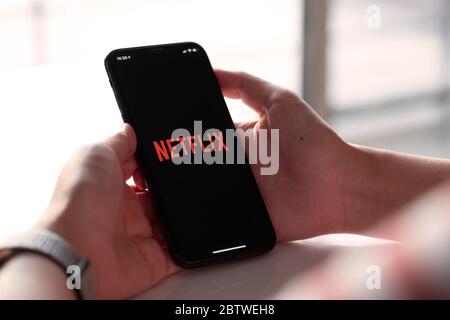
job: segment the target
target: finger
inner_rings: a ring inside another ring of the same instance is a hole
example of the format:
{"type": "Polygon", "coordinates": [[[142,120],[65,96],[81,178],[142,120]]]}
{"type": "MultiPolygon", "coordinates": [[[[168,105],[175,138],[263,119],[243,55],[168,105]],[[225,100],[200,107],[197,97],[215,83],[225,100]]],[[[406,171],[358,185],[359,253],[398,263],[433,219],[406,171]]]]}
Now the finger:
{"type": "Polygon", "coordinates": [[[138,169],[136,169],[133,174],[133,179],[136,186],[140,191],[142,191],[146,190],[146,184],[140,170],[138,169]]]}
{"type": "Polygon", "coordinates": [[[234,123],[235,127],[241,129],[245,131],[246,130],[255,128],[258,122],[258,120],[252,120],[250,121],[240,122],[236,122],[234,123]]]}
{"type": "Polygon", "coordinates": [[[147,217],[151,225],[152,231],[152,237],[156,239],[163,248],[167,248],[167,244],[164,237],[160,226],[157,220],[154,207],[149,193],[145,191],[146,192],[135,192],[141,202],[144,208],[147,217]]]}
{"type": "Polygon", "coordinates": [[[125,179],[128,180],[132,175],[135,182],[134,176],[134,172],[135,173],[138,167],[137,162],[134,157],[130,157],[122,166],[123,170],[125,179]]]}
{"type": "Polygon", "coordinates": [[[144,255],[148,262],[147,275],[149,282],[147,285],[150,287],[176,272],[181,270],[181,268],[175,265],[167,250],[161,247],[156,239],[152,238],[139,238],[134,240],[140,247],[141,251],[144,255]]]}
{"type": "Polygon", "coordinates": [[[166,250],[168,249],[164,249],[164,254],[167,262],[167,270],[168,276],[169,276],[184,269],[175,264],[168,251],[166,250]]]}
{"type": "Polygon", "coordinates": [[[134,184],[131,185],[130,183],[129,187],[133,190],[134,193],[138,193],[144,191],[142,190],[134,184]]]}
{"type": "Polygon", "coordinates": [[[280,90],[280,88],[268,82],[256,77],[243,72],[233,72],[215,69],[215,73],[221,87],[223,93],[226,97],[234,99],[240,99],[247,105],[259,113],[264,113],[270,102],[272,95],[280,90]]]}
{"type": "Polygon", "coordinates": [[[152,236],[160,245],[163,249],[166,249],[167,247],[167,243],[164,237],[160,224],[156,223],[155,223],[151,225],[152,231],[152,236]]]}
{"type": "Polygon", "coordinates": [[[149,220],[152,224],[157,222],[156,214],[155,213],[155,209],[150,195],[148,191],[144,191],[140,192],[137,192],[136,195],[141,203],[149,220]]]}
{"type": "Polygon", "coordinates": [[[132,158],[135,152],[137,143],[135,134],[133,129],[130,124],[125,123],[119,132],[108,138],[103,142],[111,147],[115,153],[120,162],[124,163],[131,158],[132,158]]]}

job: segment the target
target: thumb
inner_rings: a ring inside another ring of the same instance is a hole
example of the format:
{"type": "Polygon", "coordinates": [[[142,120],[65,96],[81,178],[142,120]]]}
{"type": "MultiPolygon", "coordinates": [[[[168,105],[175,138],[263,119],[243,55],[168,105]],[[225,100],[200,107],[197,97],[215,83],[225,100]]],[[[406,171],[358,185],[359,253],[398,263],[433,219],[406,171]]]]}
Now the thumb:
{"type": "Polygon", "coordinates": [[[126,122],[122,127],[120,131],[105,140],[104,139],[104,143],[110,147],[115,153],[120,162],[120,163],[124,163],[134,155],[136,148],[137,141],[136,140],[136,136],[134,131],[132,127],[126,122]]]}

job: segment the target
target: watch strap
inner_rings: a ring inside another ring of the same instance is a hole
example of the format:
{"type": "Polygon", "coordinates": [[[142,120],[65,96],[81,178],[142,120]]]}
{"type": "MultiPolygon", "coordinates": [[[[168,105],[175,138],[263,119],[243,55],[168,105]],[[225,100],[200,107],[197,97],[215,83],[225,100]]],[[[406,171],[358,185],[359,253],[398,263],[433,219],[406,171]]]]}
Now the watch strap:
{"type": "Polygon", "coordinates": [[[81,289],[73,288],[74,292],[79,299],[94,299],[95,293],[94,283],[89,268],[89,261],[80,257],[71,245],[61,237],[55,233],[48,230],[33,230],[26,233],[13,236],[0,243],[0,265],[16,254],[23,252],[30,252],[42,255],[50,259],[60,266],[66,274],[68,270],[68,267],[76,265],[80,268],[81,276],[81,289]]]}

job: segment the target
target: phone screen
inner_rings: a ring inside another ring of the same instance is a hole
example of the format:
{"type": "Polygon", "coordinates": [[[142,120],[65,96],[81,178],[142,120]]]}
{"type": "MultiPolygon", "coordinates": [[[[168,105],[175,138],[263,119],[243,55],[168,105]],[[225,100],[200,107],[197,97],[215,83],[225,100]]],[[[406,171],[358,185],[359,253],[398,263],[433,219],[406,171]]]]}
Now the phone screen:
{"type": "MultiPolygon", "coordinates": [[[[235,129],[216,78],[205,51],[195,43],[176,44],[115,50],[104,61],[124,119],[134,127],[138,142],[138,161],[157,209],[157,214],[168,242],[169,248],[176,262],[184,266],[195,266],[270,250],[275,242],[275,234],[266,208],[249,164],[187,163],[176,164],[172,160],[171,147],[184,144],[193,153],[197,150],[208,150],[208,143],[213,152],[229,152],[224,137],[227,129],[235,129]],[[194,135],[194,124],[201,122],[203,130],[213,128],[225,134],[221,137],[216,136],[208,142],[194,135]],[[173,130],[182,128],[192,133],[187,139],[171,141],[173,130]]],[[[234,148],[242,148],[241,143],[235,143],[234,148]]]]}

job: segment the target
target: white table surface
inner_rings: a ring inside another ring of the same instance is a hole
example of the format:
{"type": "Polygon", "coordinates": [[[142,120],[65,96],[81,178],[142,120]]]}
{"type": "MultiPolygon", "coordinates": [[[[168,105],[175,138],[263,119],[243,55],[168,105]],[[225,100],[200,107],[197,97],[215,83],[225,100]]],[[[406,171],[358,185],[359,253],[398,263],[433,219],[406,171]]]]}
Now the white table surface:
{"type": "MultiPolygon", "coordinates": [[[[392,242],[384,240],[354,235],[340,234],[338,235],[328,235],[290,243],[278,244],[274,250],[268,254],[235,262],[228,263],[192,270],[186,270],[172,276],[151,289],[136,296],[135,299],[262,299],[305,299],[316,298],[313,292],[303,291],[304,278],[309,272],[332,256],[335,252],[350,251],[358,255],[361,253],[365,255],[372,250],[377,250],[382,246],[390,246],[392,242]]],[[[355,261],[355,265],[340,273],[340,277],[348,277],[349,282],[362,276],[361,286],[365,286],[366,264],[355,261]]],[[[364,295],[354,298],[368,298],[373,293],[363,290],[364,295]]]]}

